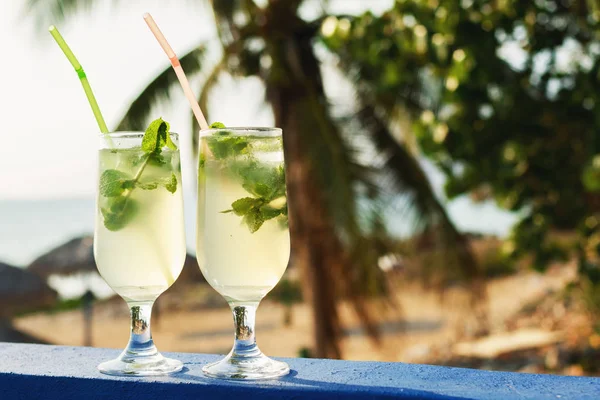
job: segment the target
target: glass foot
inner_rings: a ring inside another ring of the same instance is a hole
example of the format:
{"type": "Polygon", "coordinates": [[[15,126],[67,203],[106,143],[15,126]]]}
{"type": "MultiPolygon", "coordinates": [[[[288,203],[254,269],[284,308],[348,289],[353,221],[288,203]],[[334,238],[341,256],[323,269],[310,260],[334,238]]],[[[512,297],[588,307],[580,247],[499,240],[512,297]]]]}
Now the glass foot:
{"type": "Polygon", "coordinates": [[[289,374],[290,368],[286,363],[274,360],[267,357],[263,353],[254,357],[232,357],[231,354],[222,360],[215,363],[209,364],[203,367],[202,370],[206,375],[214,378],[240,380],[261,380],[272,379],[289,374]]]}
{"type": "Polygon", "coordinates": [[[127,355],[126,351],[116,359],[102,363],[98,366],[98,370],[102,373],[109,375],[124,376],[154,376],[171,374],[182,370],[183,364],[177,360],[167,358],[158,353],[148,356],[135,356],[127,355]]]}

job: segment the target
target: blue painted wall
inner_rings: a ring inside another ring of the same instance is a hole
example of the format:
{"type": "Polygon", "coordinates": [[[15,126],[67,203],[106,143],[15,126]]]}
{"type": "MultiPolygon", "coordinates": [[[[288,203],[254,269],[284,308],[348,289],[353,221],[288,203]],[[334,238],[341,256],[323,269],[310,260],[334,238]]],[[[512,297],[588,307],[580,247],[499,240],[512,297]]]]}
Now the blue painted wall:
{"type": "Polygon", "coordinates": [[[96,365],[103,361],[116,357],[120,351],[93,348],[12,344],[0,344],[0,400],[25,399],[143,400],[174,399],[226,399],[231,400],[243,398],[278,399],[535,399],[600,399],[600,378],[589,378],[495,372],[412,364],[304,359],[287,359],[293,371],[290,376],[277,380],[258,383],[223,381],[204,377],[200,369],[205,363],[217,360],[220,356],[199,354],[173,353],[168,355],[181,360],[187,365],[183,372],[168,377],[154,378],[126,378],[105,376],[96,371],[96,365]]]}

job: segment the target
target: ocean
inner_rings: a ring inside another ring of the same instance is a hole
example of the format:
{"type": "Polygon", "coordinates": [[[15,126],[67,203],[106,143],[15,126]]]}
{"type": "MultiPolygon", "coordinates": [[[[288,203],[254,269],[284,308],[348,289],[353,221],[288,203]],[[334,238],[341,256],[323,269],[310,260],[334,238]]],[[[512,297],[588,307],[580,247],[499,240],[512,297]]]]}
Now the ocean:
{"type": "MultiPolygon", "coordinates": [[[[95,202],[93,198],[81,198],[77,199],[33,200],[0,200],[0,260],[16,266],[25,267],[40,255],[77,236],[93,234],[94,228],[95,202]]],[[[449,211],[453,219],[460,229],[502,236],[506,235],[517,217],[511,214],[498,209],[491,203],[474,204],[466,198],[460,198],[448,204],[449,211]]],[[[193,255],[195,246],[195,198],[185,198],[185,204],[187,245],[189,250],[193,255]]]]}
{"type": "MultiPolygon", "coordinates": [[[[25,267],[41,255],[75,237],[94,234],[95,199],[91,198],[43,200],[0,200],[0,261],[19,267],[25,267]]],[[[466,231],[505,236],[517,218],[516,215],[500,210],[490,202],[474,204],[465,196],[446,204],[452,218],[461,230],[466,231]]],[[[79,296],[84,290],[84,281],[91,285],[98,296],[104,297],[112,293],[99,276],[89,277],[76,276],[67,278],[53,277],[49,283],[65,298],[79,296]]],[[[185,207],[186,237],[188,252],[195,254],[195,197],[184,198],[185,207]]],[[[400,234],[405,230],[404,223],[392,214],[387,222],[392,221],[392,230],[400,234]]]]}
{"type": "MultiPolygon", "coordinates": [[[[78,199],[32,200],[0,200],[0,261],[19,267],[24,267],[30,264],[34,259],[73,238],[84,235],[90,235],[94,233],[95,210],[95,198],[80,198],[78,199]]],[[[191,206],[186,208],[186,230],[188,250],[192,253],[195,246],[194,241],[194,233],[195,227],[193,211],[194,199],[186,199],[186,204],[191,206]]]]}
{"type": "MultiPolygon", "coordinates": [[[[19,267],[26,267],[38,257],[73,238],[85,235],[92,235],[94,231],[95,213],[95,198],[79,198],[77,199],[31,200],[0,200],[0,261],[19,267]]],[[[72,298],[81,296],[89,287],[97,297],[102,298],[112,296],[113,292],[97,273],[64,277],[52,276],[48,282],[59,294],[63,298],[72,298]]],[[[186,199],[186,234],[188,251],[194,255],[194,242],[195,216],[190,213],[194,211],[194,199],[186,199]]]]}

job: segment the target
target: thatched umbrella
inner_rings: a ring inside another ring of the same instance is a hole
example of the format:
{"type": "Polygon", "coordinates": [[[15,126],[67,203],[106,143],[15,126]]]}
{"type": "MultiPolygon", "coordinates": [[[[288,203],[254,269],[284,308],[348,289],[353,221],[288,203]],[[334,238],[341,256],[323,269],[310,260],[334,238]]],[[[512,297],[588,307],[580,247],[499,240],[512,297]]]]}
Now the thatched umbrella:
{"type": "Polygon", "coordinates": [[[0,262],[0,318],[6,318],[20,312],[33,310],[37,308],[49,306],[53,305],[56,301],[57,297],[57,293],[47,285],[43,278],[29,271],[0,262]]]}
{"type": "MultiPolygon", "coordinates": [[[[83,272],[86,273],[97,271],[93,253],[93,236],[83,236],[71,240],[53,249],[34,260],[27,268],[37,274],[46,278],[52,275],[70,275],[83,272]]],[[[84,321],[84,334],[83,345],[88,346],[92,346],[91,335],[92,315],[93,311],[92,308],[93,294],[88,289],[82,298],[82,309],[84,321]]]]}
{"type": "MultiPolygon", "coordinates": [[[[83,236],[71,240],[53,249],[34,260],[27,268],[29,270],[37,274],[46,278],[52,275],[60,275],[64,276],[79,273],[96,273],[97,269],[93,253],[93,236],[83,236]]],[[[94,299],[93,293],[88,289],[82,298],[82,309],[84,321],[84,332],[83,345],[88,346],[92,346],[92,318],[93,312],[92,303],[94,299]]]]}
{"type": "MultiPolygon", "coordinates": [[[[52,275],[70,275],[83,272],[97,272],[97,269],[93,253],[93,236],[83,236],[69,241],[40,256],[28,266],[28,270],[36,273],[44,277],[48,277],[52,275]]],[[[204,278],[201,273],[195,258],[187,254],[183,270],[176,283],[179,287],[188,283],[205,282],[204,278]]],[[[87,291],[83,298],[84,327],[86,330],[84,333],[84,345],[91,345],[91,320],[92,312],[91,303],[93,299],[90,291],[87,291]]],[[[160,315],[160,304],[157,302],[154,308],[154,325],[158,325],[160,315]]]]}
{"type": "Polygon", "coordinates": [[[93,254],[93,236],[83,236],[69,241],[64,244],[57,247],[33,261],[27,268],[31,271],[41,276],[46,277],[53,275],[69,275],[82,272],[97,272],[96,266],[93,254]]]}
{"type": "Polygon", "coordinates": [[[51,344],[44,340],[37,337],[21,331],[15,328],[11,323],[11,321],[4,319],[0,319],[0,342],[21,343],[51,344]]]}
{"type": "Polygon", "coordinates": [[[0,342],[37,343],[48,343],[42,340],[28,334],[20,331],[13,327],[9,319],[13,315],[20,312],[33,310],[37,308],[50,306],[56,302],[57,297],[57,293],[49,287],[42,278],[26,270],[22,269],[0,262],[0,342]]]}

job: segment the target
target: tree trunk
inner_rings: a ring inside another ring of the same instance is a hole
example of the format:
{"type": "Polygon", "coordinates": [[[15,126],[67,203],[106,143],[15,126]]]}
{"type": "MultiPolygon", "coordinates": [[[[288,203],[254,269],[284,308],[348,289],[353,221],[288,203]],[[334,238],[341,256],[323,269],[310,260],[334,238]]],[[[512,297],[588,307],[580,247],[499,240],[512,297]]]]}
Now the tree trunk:
{"type": "MultiPolygon", "coordinates": [[[[318,61],[313,53],[311,35],[303,35],[297,31],[282,38],[266,38],[273,63],[270,76],[265,79],[268,99],[273,106],[276,124],[283,129],[287,174],[290,231],[292,243],[292,262],[300,267],[303,275],[303,296],[312,307],[313,313],[315,348],[314,356],[322,358],[340,358],[341,325],[335,299],[339,291],[337,285],[344,257],[344,251],[336,232],[331,214],[328,209],[323,188],[319,182],[319,172],[315,167],[310,150],[321,138],[322,121],[315,112],[315,107],[322,107],[325,98],[318,61]]],[[[299,24],[295,16],[290,16],[290,26],[299,24]]],[[[275,14],[281,23],[286,18],[279,11],[275,14]]]]}
{"type": "Polygon", "coordinates": [[[331,218],[326,209],[322,191],[316,182],[317,177],[302,137],[302,122],[304,116],[302,104],[306,100],[281,90],[270,89],[271,95],[277,92],[279,101],[271,101],[280,108],[276,112],[276,124],[284,130],[284,143],[287,167],[287,185],[288,191],[290,231],[292,242],[292,261],[302,270],[303,280],[303,296],[312,307],[315,345],[315,356],[321,358],[341,358],[339,343],[341,329],[336,304],[337,287],[335,270],[342,259],[343,253],[335,232],[331,218]]]}

